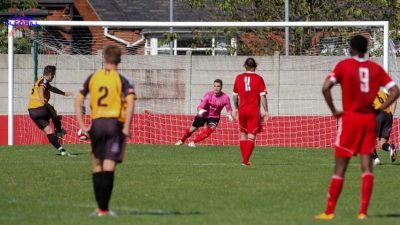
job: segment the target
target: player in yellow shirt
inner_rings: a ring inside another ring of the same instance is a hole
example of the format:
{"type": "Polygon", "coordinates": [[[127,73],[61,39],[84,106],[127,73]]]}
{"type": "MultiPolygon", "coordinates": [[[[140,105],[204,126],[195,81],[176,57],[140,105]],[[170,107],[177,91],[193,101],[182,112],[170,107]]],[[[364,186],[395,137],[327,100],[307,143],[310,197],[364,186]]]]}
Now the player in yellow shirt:
{"type": "Polygon", "coordinates": [[[57,88],[50,85],[55,76],[56,72],[56,66],[49,65],[44,68],[43,76],[37,81],[35,83],[33,87],[28,105],[28,110],[30,117],[41,130],[46,134],[49,141],[60,153],[61,156],[65,156],[70,155],[61,145],[59,142],[59,137],[60,137],[67,132],[62,128],[61,120],[53,106],[49,104],[50,92],[66,96],[70,96],[73,94],[69,91],[65,92],[60,90],[57,88]],[[49,119],[52,119],[55,128],[56,134],[53,129],[49,124],[49,119]]]}
{"type": "MultiPolygon", "coordinates": [[[[396,150],[394,144],[389,144],[389,140],[391,131],[393,124],[393,115],[395,111],[396,105],[395,101],[391,106],[387,108],[382,111],[378,111],[376,118],[376,134],[379,142],[379,146],[383,150],[390,152],[390,158],[393,163],[396,159],[396,150]]],[[[373,105],[376,110],[380,108],[383,103],[387,100],[388,96],[383,90],[380,90],[375,97],[373,105]]],[[[380,160],[376,150],[375,149],[371,156],[373,161],[373,165],[380,165],[380,160]]]]}
{"type": "Polygon", "coordinates": [[[81,129],[89,134],[91,141],[92,169],[93,175],[92,177],[95,195],[98,207],[94,213],[94,216],[115,215],[109,208],[109,202],[113,187],[114,173],[117,163],[122,162],[125,150],[125,139],[130,136],[130,127],[135,105],[135,94],[133,85],[124,77],[117,72],[117,67],[121,59],[121,50],[116,46],[110,45],[105,47],[103,51],[104,59],[104,68],[97,71],[88,77],[75,100],[75,109],[79,125],[81,129]],[[92,124],[88,126],[84,124],[83,114],[81,106],[89,93],[90,95],[90,103],[92,124]]]}

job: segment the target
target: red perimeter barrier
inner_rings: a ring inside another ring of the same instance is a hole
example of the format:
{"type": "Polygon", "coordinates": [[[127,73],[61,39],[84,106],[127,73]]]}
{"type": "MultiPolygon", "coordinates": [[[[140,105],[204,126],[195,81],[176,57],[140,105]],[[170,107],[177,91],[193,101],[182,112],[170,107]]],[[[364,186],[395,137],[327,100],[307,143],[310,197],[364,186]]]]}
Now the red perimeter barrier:
{"type": "MultiPolygon", "coordinates": [[[[278,146],[301,147],[332,147],[336,136],[336,120],[329,116],[272,116],[264,127],[264,130],[257,137],[257,146],[278,146]]],[[[174,144],[190,126],[194,117],[189,115],[176,115],[154,114],[147,112],[135,115],[132,124],[132,137],[128,142],[135,144],[174,144]]],[[[47,137],[35,125],[28,115],[15,115],[14,120],[15,127],[14,138],[15,145],[34,144],[48,144],[47,137]]],[[[237,145],[239,141],[239,130],[237,122],[230,124],[225,117],[222,117],[216,131],[197,145],[237,145]]],[[[86,143],[79,140],[77,136],[77,123],[73,115],[63,115],[63,127],[69,132],[64,138],[62,143],[69,144],[86,143]]],[[[7,145],[7,116],[4,115],[0,117],[0,145],[7,145]]],[[[398,145],[398,138],[399,134],[398,129],[392,129],[392,141],[398,145]]],[[[195,138],[204,128],[202,128],[191,136],[188,140],[187,143],[195,138]]],[[[393,127],[399,127],[399,119],[395,119],[393,127]]]]}

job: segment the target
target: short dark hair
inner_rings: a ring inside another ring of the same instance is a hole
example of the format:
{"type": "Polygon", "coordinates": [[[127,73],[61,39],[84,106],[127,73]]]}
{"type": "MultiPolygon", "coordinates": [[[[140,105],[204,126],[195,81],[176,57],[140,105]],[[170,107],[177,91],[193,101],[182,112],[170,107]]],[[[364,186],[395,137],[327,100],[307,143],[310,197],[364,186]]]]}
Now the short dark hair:
{"type": "Polygon", "coordinates": [[[121,50],[118,46],[114,45],[109,45],[105,47],[104,48],[103,52],[104,58],[106,63],[116,64],[116,65],[120,63],[121,61],[121,50]]]}
{"type": "Polygon", "coordinates": [[[254,58],[250,57],[248,58],[247,58],[244,64],[245,67],[256,68],[257,68],[257,64],[254,58]]]}
{"type": "Polygon", "coordinates": [[[357,35],[353,37],[350,42],[350,47],[354,50],[360,53],[365,54],[367,52],[368,48],[368,40],[365,36],[361,35],[357,35]]]}
{"type": "Polygon", "coordinates": [[[44,69],[43,75],[55,75],[56,69],[57,68],[53,65],[47,65],[44,69]]]}
{"type": "Polygon", "coordinates": [[[221,79],[217,79],[213,81],[215,82],[213,83],[219,83],[221,86],[222,88],[223,84],[223,83],[221,79]]]}

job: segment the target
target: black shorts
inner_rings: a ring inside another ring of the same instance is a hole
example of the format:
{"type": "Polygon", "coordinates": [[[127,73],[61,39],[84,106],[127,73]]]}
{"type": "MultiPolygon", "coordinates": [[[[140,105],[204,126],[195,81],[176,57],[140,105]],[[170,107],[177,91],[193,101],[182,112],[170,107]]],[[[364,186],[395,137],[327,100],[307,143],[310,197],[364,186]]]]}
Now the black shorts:
{"type": "Polygon", "coordinates": [[[209,128],[213,126],[217,127],[218,124],[220,120],[220,118],[205,118],[198,116],[196,116],[192,124],[192,126],[197,128],[202,127],[206,122],[209,128]]]}
{"type": "Polygon", "coordinates": [[[393,124],[393,115],[385,112],[379,112],[376,116],[376,133],[378,138],[383,138],[389,140],[390,135],[393,124]]]}
{"type": "Polygon", "coordinates": [[[45,127],[49,125],[49,121],[51,117],[52,119],[52,113],[48,107],[44,106],[40,107],[31,109],[28,109],[29,115],[30,117],[39,128],[43,130],[45,127]]]}
{"type": "Polygon", "coordinates": [[[118,163],[123,161],[125,150],[125,136],[122,132],[123,127],[123,123],[113,118],[99,118],[93,120],[91,128],[89,132],[90,137],[91,141],[92,153],[94,157],[101,160],[108,159],[114,161],[118,163]]]}

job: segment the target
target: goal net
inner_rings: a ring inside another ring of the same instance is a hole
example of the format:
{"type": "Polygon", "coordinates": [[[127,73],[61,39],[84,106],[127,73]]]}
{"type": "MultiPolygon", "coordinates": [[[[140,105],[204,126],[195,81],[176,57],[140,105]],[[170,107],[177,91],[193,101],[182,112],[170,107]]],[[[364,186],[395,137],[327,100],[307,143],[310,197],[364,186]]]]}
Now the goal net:
{"type": "MultiPolygon", "coordinates": [[[[332,118],[321,93],[321,86],[330,69],[340,60],[349,56],[348,43],[351,37],[357,34],[365,35],[370,41],[369,57],[386,67],[394,80],[398,81],[400,76],[399,63],[396,59],[394,51],[387,51],[390,42],[385,42],[384,25],[350,23],[346,26],[340,23],[327,24],[321,23],[314,25],[305,23],[301,26],[295,23],[263,23],[222,23],[218,26],[211,23],[183,24],[175,23],[124,23],[102,22],[86,25],[52,21],[51,25],[45,23],[50,21],[38,21],[40,26],[15,28],[13,34],[15,45],[19,38],[24,38],[29,44],[29,51],[24,54],[13,53],[13,64],[14,144],[34,144],[47,143],[47,139],[30,119],[27,113],[27,104],[35,79],[40,78],[46,65],[54,65],[58,68],[55,78],[51,84],[64,91],[72,91],[76,96],[82,84],[89,75],[102,67],[102,49],[105,45],[112,44],[118,45],[124,54],[118,71],[134,83],[137,95],[136,110],[132,126],[132,137],[129,142],[139,144],[174,144],[191,125],[201,98],[206,91],[212,90],[214,79],[223,79],[223,91],[231,97],[232,107],[232,88],[235,76],[244,71],[243,64],[247,57],[254,57],[259,65],[256,72],[263,76],[267,87],[270,118],[257,138],[257,145],[307,147],[332,147],[336,133],[336,121],[332,118]],[[289,26],[289,56],[285,56],[285,26],[289,26]]],[[[69,132],[62,139],[64,144],[84,143],[77,138],[78,125],[74,115],[73,98],[52,94],[50,102],[61,116],[63,127],[69,132]]],[[[197,145],[238,145],[239,133],[238,122],[229,123],[223,109],[220,123],[213,134],[197,145]]],[[[395,122],[391,137],[394,142],[398,143],[398,112],[396,112],[395,122]]],[[[341,109],[340,87],[335,87],[334,98],[337,107],[341,109]]],[[[198,132],[189,137],[187,144],[197,136],[198,132]]],[[[90,115],[90,107],[86,102],[86,112],[90,115]]],[[[89,115],[86,122],[90,122],[89,115]]]]}

